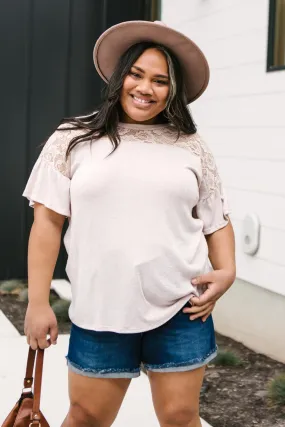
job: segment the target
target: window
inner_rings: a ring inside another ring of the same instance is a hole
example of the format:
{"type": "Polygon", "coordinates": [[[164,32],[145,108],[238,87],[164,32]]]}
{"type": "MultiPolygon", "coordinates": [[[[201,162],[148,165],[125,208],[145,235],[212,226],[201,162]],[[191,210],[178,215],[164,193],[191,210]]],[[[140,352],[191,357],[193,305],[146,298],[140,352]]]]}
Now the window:
{"type": "Polygon", "coordinates": [[[285,0],[270,0],[269,21],[268,46],[267,71],[273,71],[285,69],[285,0]]]}

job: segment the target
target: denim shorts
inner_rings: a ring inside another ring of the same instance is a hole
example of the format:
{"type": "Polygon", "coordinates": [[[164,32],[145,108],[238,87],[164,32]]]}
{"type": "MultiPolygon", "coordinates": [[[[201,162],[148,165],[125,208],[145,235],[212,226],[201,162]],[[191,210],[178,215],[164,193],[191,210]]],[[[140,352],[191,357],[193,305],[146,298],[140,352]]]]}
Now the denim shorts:
{"type": "Polygon", "coordinates": [[[173,318],[158,328],[142,333],[121,333],[86,330],[72,324],[67,359],[69,369],[78,374],[90,377],[105,378],[133,378],[139,376],[142,364],[146,370],[156,372],[169,372],[188,371],[204,366],[217,356],[217,349],[212,315],[204,323],[201,318],[191,321],[188,314],[182,312],[183,308],[190,305],[187,303],[173,318]]]}

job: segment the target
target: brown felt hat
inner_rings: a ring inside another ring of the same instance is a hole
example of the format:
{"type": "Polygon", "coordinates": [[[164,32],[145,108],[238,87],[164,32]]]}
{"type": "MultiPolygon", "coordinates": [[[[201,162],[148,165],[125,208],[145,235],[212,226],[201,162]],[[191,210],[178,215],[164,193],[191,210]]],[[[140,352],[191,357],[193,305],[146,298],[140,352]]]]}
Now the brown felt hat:
{"type": "Polygon", "coordinates": [[[160,21],[151,22],[147,21],[128,21],[113,26],[108,29],[100,36],[95,45],[93,55],[95,66],[99,74],[105,82],[108,82],[120,58],[129,47],[139,42],[146,41],[154,42],[163,45],[168,48],[175,54],[181,65],[183,70],[187,93],[187,101],[190,103],[197,99],[205,90],[209,81],[209,68],[208,63],[203,53],[195,43],[183,34],[173,29],[168,27],[160,21]]]}

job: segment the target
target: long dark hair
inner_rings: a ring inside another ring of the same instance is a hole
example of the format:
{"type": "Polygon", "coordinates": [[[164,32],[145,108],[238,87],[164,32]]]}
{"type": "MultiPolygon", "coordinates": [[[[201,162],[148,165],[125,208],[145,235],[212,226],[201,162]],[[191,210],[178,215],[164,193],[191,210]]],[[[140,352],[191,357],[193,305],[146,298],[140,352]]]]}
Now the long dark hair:
{"type": "Polygon", "coordinates": [[[140,42],[130,47],[121,57],[107,85],[103,102],[97,111],[83,117],[78,117],[64,118],[60,123],[68,126],[61,126],[59,130],[81,129],[87,131],[75,137],[70,142],[66,154],[67,158],[72,149],[81,142],[89,140],[96,140],[106,135],[108,136],[114,147],[114,152],[120,142],[120,137],[118,131],[118,126],[121,108],[120,101],[120,96],[125,77],[129,74],[132,66],[145,50],[150,48],[154,48],[162,52],[165,56],[168,64],[170,83],[170,88],[167,105],[164,111],[160,114],[158,118],[160,122],[167,122],[173,125],[177,130],[177,139],[182,131],[187,134],[192,134],[196,132],[196,127],[190,112],[187,107],[186,91],[181,66],[175,55],[171,51],[165,47],[151,42],[140,42]]]}

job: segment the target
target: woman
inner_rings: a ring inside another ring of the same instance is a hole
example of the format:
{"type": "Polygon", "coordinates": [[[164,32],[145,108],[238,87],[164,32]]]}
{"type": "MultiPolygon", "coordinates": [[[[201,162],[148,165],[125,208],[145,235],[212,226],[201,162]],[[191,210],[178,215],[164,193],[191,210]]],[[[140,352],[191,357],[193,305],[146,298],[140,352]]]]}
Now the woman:
{"type": "Polygon", "coordinates": [[[139,376],[141,362],[148,372],[155,410],[161,426],[200,427],[199,396],[206,364],[215,357],[217,351],[211,313],[216,302],[235,280],[234,237],[218,172],[211,152],[198,134],[187,105],[201,95],[208,83],[208,66],[205,57],[196,45],[183,35],[156,22],[133,21],[120,24],[109,29],[97,41],[94,51],[95,66],[103,79],[108,82],[105,100],[97,112],[84,117],[65,120],[49,139],[35,165],[24,193],[34,208],[34,222],[30,234],[28,258],[29,280],[29,299],[25,327],[28,343],[34,348],[48,348],[47,334],[56,343],[58,333],[56,319],[48,301],[50,284],[59,250],[63,223],[68,217],[69,225],[64,241],[68,253],[67,272],[72,286],[72,302],[69,313],[72,323],[68,355],[70,410],[62,426],[109,426],[113,423],[132,378],[139,376]],[[208,257],[214,270],[209,269],[208,257]]]}

